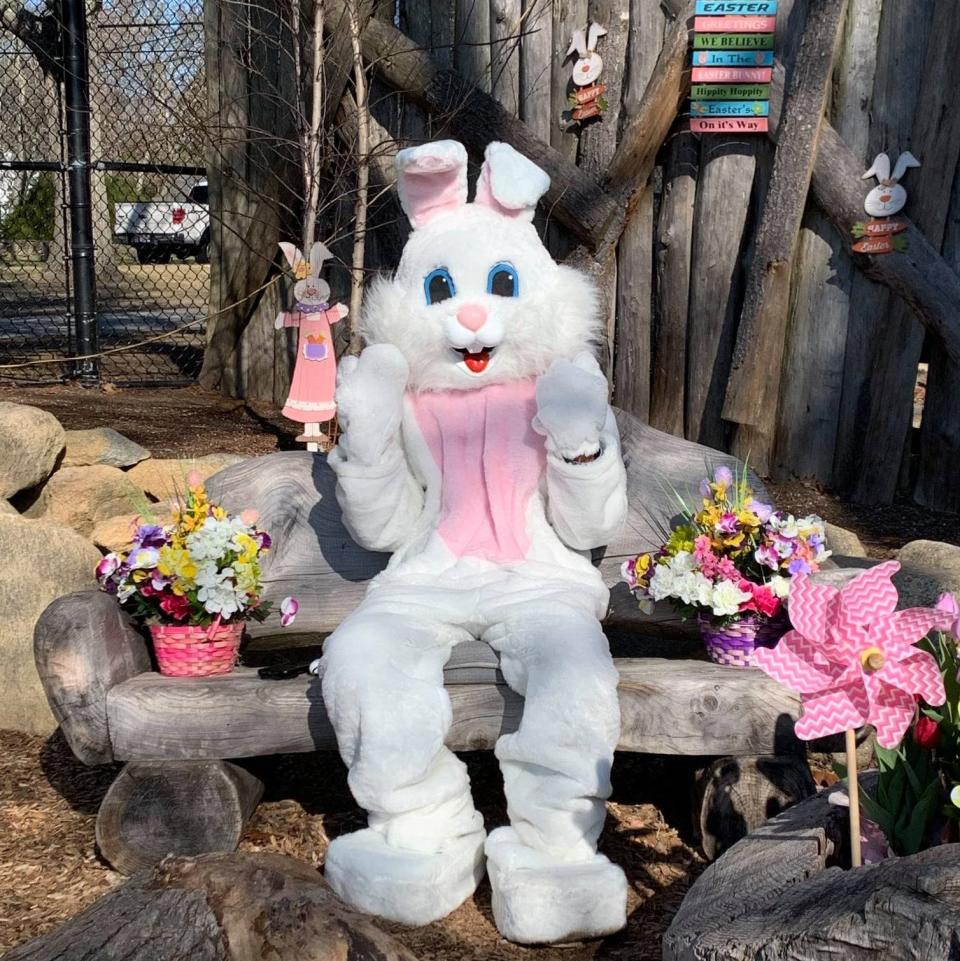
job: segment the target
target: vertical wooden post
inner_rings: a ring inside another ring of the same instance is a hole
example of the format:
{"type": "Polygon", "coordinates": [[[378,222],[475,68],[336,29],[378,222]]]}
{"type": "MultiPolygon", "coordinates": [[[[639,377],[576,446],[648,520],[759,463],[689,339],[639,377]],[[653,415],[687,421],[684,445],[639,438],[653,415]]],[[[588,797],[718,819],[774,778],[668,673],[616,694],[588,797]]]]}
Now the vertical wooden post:
{"type": "Polygon", "coordinates": [[[454,0],[456,11],[456,43],[454,55],[455,69],[466,79],[478,88],[487,93],[491,92],[491,39],[490,0],[454,0]]]}
{"type": "Polygon", "coordinates": [[[545,142],[550,142],[551,136],[552,68],[553,28],[550,4],[544,0],[522,0],[523,38],[520,51],[519,96],[520,116],[529,127],[533,134],[545,142]]]}
{"type": "Polygon", "coordinates": [[[512,114],[519,115],[520,97],[520,51],[522,23],[522,0],[490,0],[490,23],[492,47],[491,66],[491,93],[512,114]]]}

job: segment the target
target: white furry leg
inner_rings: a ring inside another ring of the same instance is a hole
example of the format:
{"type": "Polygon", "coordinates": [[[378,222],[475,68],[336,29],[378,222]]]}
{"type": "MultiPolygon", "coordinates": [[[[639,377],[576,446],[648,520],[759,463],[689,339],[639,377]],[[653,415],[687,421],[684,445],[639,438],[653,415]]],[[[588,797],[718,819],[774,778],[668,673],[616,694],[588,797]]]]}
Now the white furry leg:
{"type": "Polygon", "coordinates": [[[325,873],[334,890],[351,905],[386,918],[414,925],[428,923],[449,913],[471,894],[482,875],[484,834],[481,817],[473,806],[466,766],[443,745],[451,720],[450,700],[443,688],[442,670],[450,651],[452,633],[442,626],[404,617],[404,610],[371,612],[362,605],[326,642],[322,663],[324,703],[336,731],[340,753],[350,769],[348,780],[356,801],[369,812],[367,829],[333,840],[326,856],[325,873]]]}
{"type": "Polygon", "coordinates": [[[603,936],[619,931],[626,923],[627,882],[623,871],[602,855],[596,854],[588,861],[571,862],[559,860],[520,842],[513,828],[503,827],[492,832],[486,842],[487,865],[492,891],[492,907],[497,929],[508,940],[522,944],[557,943],[603,936]]]}
{"type": "Polygon", "coordinates": [[[486,847],[496,923],[503,936],[521,943],[557,942],[606,935],[622,928],[626,922],[626,880],[623,872],[595,850],[605,817],[605,799],[610,793],[609,775],[619,731],[618,677],[599,623],[590,614],[572,606],[564,611],[535,606],[513,614],[484,636],[501,655],[501,668],[508,683],[526,698],[520,729],[499,739],[495,752],[501,764],[511,826],[492,833],[486,847]]]}

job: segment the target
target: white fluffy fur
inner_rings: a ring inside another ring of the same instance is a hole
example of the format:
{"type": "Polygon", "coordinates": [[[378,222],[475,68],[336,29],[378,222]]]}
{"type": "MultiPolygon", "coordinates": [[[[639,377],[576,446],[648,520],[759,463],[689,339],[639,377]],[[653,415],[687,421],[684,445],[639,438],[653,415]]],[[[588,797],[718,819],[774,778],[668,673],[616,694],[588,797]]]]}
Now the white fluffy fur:
{"type": "Polygon", "coordinates": [[[600,326],[597,290],[587,275],[553,261],[532,224],[507,218],[482,205],[468,204],[458,210],[438,217],[411,234],[395,277],[377,279],[366,292],[360,330],[369,344],[390,343],[399,348],[410,366],[410,386],[416,389],[469,389],[543,374],[554,360],[590,349],[598,338],[600,326]],[[490,327],[455,343],[450,335],[457,311],[463,304],[478,304],[488,308],[490,327]],[[486,293],[488,271],[498,262],[512,263],[519,275],[519,297],[509,298],[486,293]],[[437,267],[446,267],[454,280],[456,295],[439,304],[427,305],[423,280],[437,267]],[[465,371],[451,347],[469,347],[473,341],[495,348],[486,371],[478,375],[465,371]]]}
{"type": "MultiPolygon", "coordinates": [[[[361,546],[393,553],[387,569],[373,581],[361,606],[327,639],[318,672],[323,674],[323,696],[357,802],[369,812],[368,829],[334,840],[327,855],[326,874],[333,888],[350,903],[384,917],[420,925],[448,913],[473,891],[483,868],[483,822],[474,808],[465,766],[444,745],[453,717],[442,671],[454,644],[479,636],[498,652],[504,679],[525,698],[521,727],[496,743],[512,826],[494,833],[487,846],[497,925],[506,937],[525,943],[604,935],[624,926],[626,881],[621,870],[596,853],[619,728],[618,677],[600,624],[609,594],[585,551],[611,541],[626,514],[625,473],[605,380],[588,352],[599,330],[596,289],[585,275],[554,263],[530,222],[477,202],[430,217],[412,233],[395,277],[377,282],[367,293],[362,329],[369,345],[358,358],[343,361],[337,398],[343,435],[329,458],[346,527],[361,546]],[[466,531],[516,478],[532,475],[487,470],[501,464],[497,417],[534,417],[531,426],[544,437],[525,442],[524,457],[534,453],[533,492],[510,524],[525,526],[524,556],[508,560],[465,551],[455,555],[439,532],[445,471],[468,465],[468,502],[456,508],[466,531]],[[454,452],[446,462],[430,449],[416,413],[418,403],[487,405],[490,394],[422,397],[417,392],[470,389],[516,381],[522,402],[462,421],[454,416],[437,427],[454,452]],[[518,298],[487,294],[489,268],[503,261],[520,277],[518,298]],[[456,295],[445,302],[427,306],[423,279],[439,266],[453,277],[456,295]],[[486,370],[472,374],[454,349],[494,348],[486,370]],[[486,309],[486,320],[475,332],[456,318],[463,306],[486,309]],[[599,453],[590,463],[568,463],[570,455],[599,453]]],[[[487,151],[497,174],[516,166],[527,178],[508,199],[532,204],[546,177],[502,145],[487,151]]],[[[462,154],[448,144],[416,149],[441,164],[462,154]]],[[[415,208],[430,209],[430,191],[421,191],[415,208]]]]}

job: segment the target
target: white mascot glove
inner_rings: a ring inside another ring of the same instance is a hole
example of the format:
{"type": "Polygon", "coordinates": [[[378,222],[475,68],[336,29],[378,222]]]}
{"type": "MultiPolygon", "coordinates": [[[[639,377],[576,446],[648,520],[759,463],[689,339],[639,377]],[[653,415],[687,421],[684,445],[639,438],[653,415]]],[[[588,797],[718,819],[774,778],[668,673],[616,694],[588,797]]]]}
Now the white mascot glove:
{"type": "Polygon", "coordinates": [[[608,404],[608,386],[596,360],[591,353],[583,352],[571,361],[565,358],[557,359],[537,381],[536,396],[538,411],[533,421],[534,430],[545,436],[548,451],[570,462],[580,457],[590,459],[600,452],[602,431],[607,418],[608,404]]]}
{"type": "Polygon", "coordinates": [[[339,363],[336,396],[339,423],[343,429],[340,445],[348,460],[372,467],[378,464],[392,439],[398,435],[403,413],[403,399],[409,375],[409,367],[405,358],[397,348],[389,344],[376,344],[366,347],[358,357],[345,357],[339,363]]]}

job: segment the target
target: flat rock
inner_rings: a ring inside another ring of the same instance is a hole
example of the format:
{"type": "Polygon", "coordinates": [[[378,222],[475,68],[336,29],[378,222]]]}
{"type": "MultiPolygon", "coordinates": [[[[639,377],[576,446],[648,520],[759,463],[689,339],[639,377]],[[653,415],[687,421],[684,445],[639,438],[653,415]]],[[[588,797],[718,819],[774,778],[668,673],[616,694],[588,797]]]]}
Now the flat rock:
{"type": "MultiPolygon", "coordinates": [[[[899,593],[899,608],[932,606],[944,591],[960,591],[960,579],[948,577],[944,570],[928,567],[920,567],[905,562],[902,551],[900,558],[901,570],[894,575],[893,582],[899,593]]],[[[818,581],[840,587],[860,570],[882,562],[869,558],[838,556],[830,559],[836,562],[834,567],[822,569],[814,578],[818,581]]]]}
{"type": "Polygon", "coordinates": [[[827,523],[826,532],[827,546],[835,555],[857,557],[867,557],[867,552],[857,534],[842,527],[827,523]]]}
{"type": "Polygon", "coordinates": [[[66,431],[66,451],[61,467],[78,466],[105,465],[121,468],[129,468],[145,460],[151,456],[149,451],[112,428],[104,427],[66,431]]]}
{"type": "Polygon", "coordinates": [[[0,700],[0,728],[18,730],[36,734],[48,734],[55,729],[56,723],[48,706],[35,666],[33,648],[34,625],[44,608],[57,597],[96,586],[94,571],[101,554],[91,543],[70,529],[42,520],[29,520],[19,516],[0,514],[0,672],[4,685],[4,696],[0,700]]]}
{"type": "Polygon", "coordinates": [[[148,459],[136,465],[127,472],[127,476],[139,487],[152,497],[160,502],[184,496],[187,487],[186,478],[191,471],[197,471],[204,480],[226,467],[236,464],[247,459],[237,454],[224,453],[207,455],[192,459],[148,459]]]}
{"type": "Polygon", "coordinates": [[[108,518],[100,521],[94,526],[90,538],[96,546],[107,551],[116,552],[124,551],[129,547],[135,527],[140,519],[138,514],[127,513],[108,518]]]}
{"type": "Polygon", "coordinates": [[[70,527],[85,536],[89,536],[99,521],[122,514],[130,514],[145,499],[142,490],[120,469],[105,464],[80,467],[68,467],[57,471],[43,488],[37,500],[23,512],[27,518],[41,518],[70,527]]]}
{"type": "Polygon", "coordinates": [[[898,558],[905,569],[936,581],[939,588],[938,593],[946,591],[960,594],[960,546],[942,542],[926,540],[918,540],[907,543],[898,554],[898,558]]]}
{"type": "Polygon", "coordinates": [[[20,491],[35,487],[47,479],[53,471],[65,446],[65,430],[52,414],[35,407],[0,401],[0,497],[8,498],[20,491]]]}
{"type": "Polygon", "coordinates": [[[60,927],[7,953],[4,961],[172,961],[252,961],[417,961],[416,957],[370,918],[339,901],[315,867],[282,854],[210,854],[193,858],[171,858],[114,889],[60,927]]]}
{"type": "Polygon", "coordinates": [[[0,514],[9,515],[14,515],[19,516],[19,512],[5,498],[0,498],[0,514]]]}

